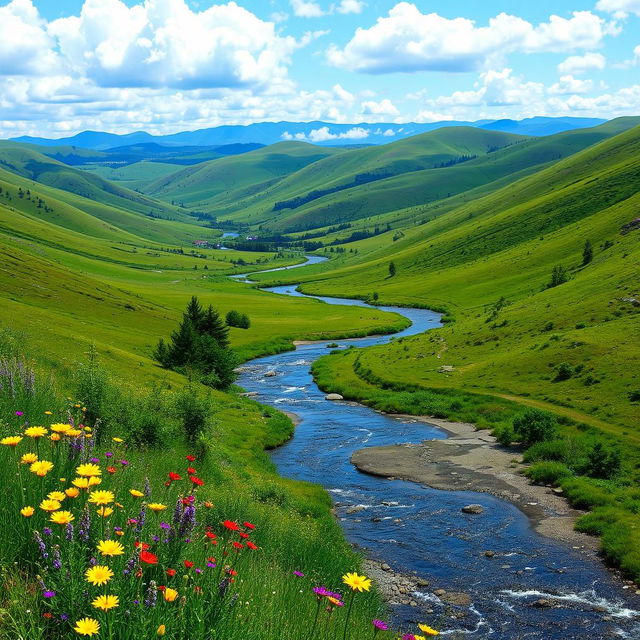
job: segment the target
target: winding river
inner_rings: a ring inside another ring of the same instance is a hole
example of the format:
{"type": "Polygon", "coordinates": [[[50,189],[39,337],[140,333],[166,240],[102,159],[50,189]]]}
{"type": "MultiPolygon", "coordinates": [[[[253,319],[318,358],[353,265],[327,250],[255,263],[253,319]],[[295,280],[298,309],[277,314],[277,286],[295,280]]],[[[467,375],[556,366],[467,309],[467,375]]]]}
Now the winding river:
{"type": "MultiPolygon", "coordinates": [[[[442,429],[409,419],[396,419],[355,403],[325,401],[325,395],[314,383],[309,369],[313,361],[328,353],[327,342],[299,345],[295,351],[257,359],[245,365],[238,383],[249,392],[257,392],[259,401],[297,415],[301,420],[292,439],[271,454],[281,475],[323,485],[333,497],[338,517],[349,541],[365,549],[369,556],[389,563],[396,572],[416,573],[431,584],[412,596],[434,612],[428,619],[450,636],[504,640],[598,640],[608,638],[640,638],[640,600],[633,589],[626,588],[601,565],[568,546],[541,536],[532,529],[526,516],[512,504],[487,494],[436,490],[405,481],[385,479],[360,473],[350,463],[351,454],[361,447],[416,442],[447,437],[442,429]],[[473,604],[453,612],[430,591],[436,588],[469,593],[473,604]],[[460,509],[470,502],[480,504],[486,509],[482,516],[464,515],[460,509]],[[555,606],[543,609],[531,605],[539,599],[550,600],[555,606]],[[482,554],[489,548],[497,553],[491,560],[482,554]]],[[[413,324],[395,337],[418,334],[441,325],[439,314],[426,310],[392,307],[377,307],[408,317],[413,324]]],[[[338,341],[341,346],[367,347],[388,342],[390,336],[338,341]]],[[[399,621],[414,621],[417,615],[415,608],[398,606],[392,611],[399,621]]],[[[369,306],[360,301],[313,296],[329,304],[369,306]]],[[[269,288],[272,294],[302,296],[293,285],[269,288]]]]}

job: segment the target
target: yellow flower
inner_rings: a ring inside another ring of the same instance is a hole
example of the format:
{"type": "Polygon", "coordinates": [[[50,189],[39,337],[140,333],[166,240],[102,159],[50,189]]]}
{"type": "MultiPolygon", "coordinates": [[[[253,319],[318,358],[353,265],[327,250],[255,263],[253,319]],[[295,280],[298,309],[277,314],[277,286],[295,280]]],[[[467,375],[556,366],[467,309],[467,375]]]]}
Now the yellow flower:
{"type": "Polygon", "coordinates": [[[166,632],[166,626],[163,624],[161,624],[157,629],[157,630],[156,634],[159,636],[164,636],[166,632]]]}
{"type": "Polygon", "coordinates": [[[96,464],[92,463],[87,463],[81,465],[77,467],[76,473],[80,476],[88,477],[99,476],[101,475],[101,471],[100,467],[96,464]]]}
{"type": "Polygon", "coordinates": [[[159,503],[151,503],[147,504],[148,508],[155,512],[159,512],[164,510],[167,509],[167,506],[163,504],[159,503]]]}
{"type": "Polygon", "coordinates": [[[106,517],[110,516],[113,512],[113,508],[103,506],[96,510],[97,515],[102,517],[106,517]]]}
{"type": "Polygon", "coordinates": [[[40,477],[44,477],[54,466],[50,461],[36,461],[30,465],[30,471],[34,473],[40,477]]]}
{"type": "Polygon", "coordinates": [[[90,618],[84,618],[76,622],[74,629],[78,634],[86,636],[92,636],[98,634],[100,629],[100,625],[98,621],[94,619],[90,618]]]}
{"type": "Polygon", "coordinates": [[[52,431],[56,433],[66,434],[72,427],[68,424],[60,423],[54,423],[56,424],[51,424],[50,429],[52,431]]]}
{"type": "Polygon", "coordinates": [[[62,436],[60,434],[56,433],[52,433],[49,437],[50,440],[54,442],[60,441],[62,436]]]}
{"type": "Polygon", "coordinates": [[[51,491],[47,496],[48,499],[52,500],[56,500],[60,502],[61,502],[66,498],[65,494],[61,491],[51,491]]]}
{"type": "Polygon", "coordinates": [[[24,464],[31,464],[37,461],[39,459],[38,458],[37,454],[33,453],[25,453],[21,458],[21,463],[24,464]]]}
{"type": "Polygon", "coordinates": [[[205,501],[204,504],[205,507],[209,509],[213,507],[214,506],[212,502],[208,501],[205,501]]]}
{"type": "Polygon", "coordinates": [[[52,499],[46,499],[41,502],[39,506],[42,510],[50,512],[60,509],[61,505],[59,501],[52,499]]]}
{"type": "Polygon", "coordinates": [[[101,610],[106,611],[119,606],[119,597],[116,595],[100,595],[92,602],[92,606],[101,610]]]}
{"type": "Polygon", "coordinates": [[[0,444],[13,447],[17,446],[23,438],[20,436],[7,436],[9,437],[5,437],[0,440],[0,444]]]}
{"type": "Polygon", "coordinates": [[[93,491],[89,494],[88,502],[98,505],[106,505],[112,503],[114,500],[114,496],[113,492],[106,490],[99,490],[93,491]]]}
{"type": "Polygon", "coordinates": [[[74,487],[70,487],[65,490],[65,494],[69,497],[72,498],[76,498],[79,494],[80,492],[78,488],[74,487]]]}
{"type": "Polygon", "coordinates": [[[25,517],[30,517],[34,514],[35,510],[32,506],[24,506],[20,511],[21,515],[25,517]]]}
{"type": "Polygon", "coordinates": [[[440,633],[436,630],[432,628],[427,625],[421,624],[417,625],[420,630],[428,635],[433,636],[440,635],[440,633]]]}
{"type": "Polygon", "coordinates": [[[365,577],[366,576],[361,576],[356,573],[348,573],[342,577],[342,581],[352,589],[352,590],[361,592],[364,591],[369,591],[371,586],[371,580],[365,577]]]}
{"type": "Polygon", "coordinates": [[[95,486],[101,484],[102,480],[101,478],[94,476],[88,478],[88,483],[89,487],[95,486]]]}
{"type": "Polygon", "coordinates": [[[81,430],[71,428],[63,435],[65,435],[69,437],[76,437],[82,434],[81,430]]]}
{"type": "Polygon", "coordinates": [[[95,586],[101,586],[109,582],[114,575],[113,571],[108,566],[100,565],[96,565],[86,570],[85,575],[87,581],[95,586]]]}
{"type": "Polygon", "coordinates": [[[116,541],[110,540],[106,540],[98,542],[97,549],[103,556],[115,556],[124,554],[124,548],[122,544],[116,541]]]}
{"type": "Polygon", "coordinates": [[[133,497],[143,497],[144,495],[144,493],[138,490],[132,489],[130,489],[129,492],[133,497]]]}
{"type": "Polygon", "coordinates": [[[121,443],[124,442],[122,438],[117,437],[113,437],[112,440],[117,443],[121,443]]]}
{"type": "Polygon", "coordinates": [[[80,489],[87,489],[91,487],[101,483],[101,479],[97,477],[93,476],[91,477],[84,477],[76,478],[71,482],[74,486],[80,489]]]}
{"type": "Polygon", "coordinates": [[[124,531],[120,530],[116,530],[115,533],[118,536],[122,536],[124,535],[124,531]]]}
{"type": "Polygon", "coordinates": [[[34,426],[27,428],[24,432],[26,436],[37,439],[46,435],[48,431],[44,427],[40,426],[34,426]]]}
{"type": "Polygon", "coordinates": [[[64,525],[68,524],[76,518],[73,515],[70,511],[57,511],[52,513],[50,517],[50,521],[54,523],[64,525]]]}
{"type": "Polygon", "coordinates": [[[48,411],[44,411],[44,414],[47,415],[52,415],[52,412],[47,410],[48,411]]]}
{"type": "Polygon", "coordinates": [[[427,639],[423,636],[417,635],[413,635],[414,640],[425,640],[427,639]]]}
{"type": "Polygon", "coordinates": [[[174,589],[167,587],[164,591],[164,597],[165,601],[170,602],[174,602],[178,595],[178,591],[174,589]]]}
{"type": "Polygon", "coordinates": [[[92,428],[88,426],[85,426],[84,429],[85,432],[91,432],[92,430],[92,428]]]}

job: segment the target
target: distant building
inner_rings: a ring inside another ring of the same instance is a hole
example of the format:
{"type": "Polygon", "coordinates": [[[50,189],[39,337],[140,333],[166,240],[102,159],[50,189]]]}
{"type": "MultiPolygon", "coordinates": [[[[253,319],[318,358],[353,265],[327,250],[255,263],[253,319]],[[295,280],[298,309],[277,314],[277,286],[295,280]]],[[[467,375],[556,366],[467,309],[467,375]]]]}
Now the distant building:
{"type": "Polygon", "coordinates": [[[210,248],[211,246],[210,242],[206,240],[193,240],[193,245],[200,248],[210,248]]]}

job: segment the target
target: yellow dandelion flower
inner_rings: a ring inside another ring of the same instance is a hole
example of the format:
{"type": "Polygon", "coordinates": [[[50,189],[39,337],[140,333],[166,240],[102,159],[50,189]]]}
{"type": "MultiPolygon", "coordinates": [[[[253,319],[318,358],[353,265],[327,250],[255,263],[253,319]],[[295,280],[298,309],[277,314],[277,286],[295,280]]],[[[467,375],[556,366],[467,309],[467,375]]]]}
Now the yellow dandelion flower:
{"type": "Polygon", "coordinates": [[[371,586],[371,580],[365,577],[366,576],[361,576],[356,573],[348,573],[342,577],[342,581],[354,591],[369,591],[371,586]]]}
{"type": "Polygon", "coordinates": [[[149,509],[155,512],[159,512],[164,510],[167,509],[167,506],[163,504],[159,503],[149,503],[147,506],[149,509]]]}
{"type": "Polygon", "coordinates": [[[47,429],[41,426],[34,426],[27,428],[24,432],[24,434],[29,437],[37,439],[47,435],[47,429]]]}
{"type": "Polygon", "coordinates": [[[158,626],[156,633],[159,636],[164,636],[166,632],[166,625],[162,624],[158,626]]]}
{"type": "Polygon", "coordinates": [[[64,500],[66,496],[64,492],[60,491],[53,491],[48,494],[47,493],[47,498],[51,500],[56,500],[60,502],[64,500]]]}
{"type": "Polygon", "coordinates": [[[71,498],[76,498],[79,494],[80,492],[78,488],[74,487],[70,487],[70,488],[65,489],[65,495],[71,498]]]}
{"type": "Polygon", "coordinates": [[[100,625],[98,621],[92,618],[84,618],[77,621],[74,629],[79,635],[88,636],[92,636],[98,634],[100,630],[100,625]]]}
{"type": "Polygon", "coordinates": [[[35,509],[31,506],[25,506],[20,510],[20,514],[25,517],[30,517],[35,513],[35,509]]]}
{"type": "Polygon", "coordinates": [[[74,515],[69,511],[56,511],[50,515],[50,521],[57,524],[65,525],[71,523],[75,519],[74,515]]]}
{"type": "Polygon", "coordinates": [[[106,505],[112,503],[114,500],[114,494],[112,491],[104,490],[99,490],[93,491],[89,494],[88,502],[98,505],[106,505]]]}
{"type": "Polygon", "coordinates": [[[37,454],[33,453],[26,453],[22,455],[20,462],[23,464],[31,464],[37,461],[39,459],[38,458],[37,454]]]}
{"type": "Polygon", "coordinates": [[[440,633],[436,630],[427,625],[423,624],[417,624],[418,628],[423,632],[427,634],[427,635],[434,636],[440,635],[440,633]]]}
{"type": "Polygon", "coordinates": [[[23,438],[20,436],[7,436],[9,437],[5,437],[0,440],[0,444],[7,446],[15,447],[16,446],[20,443],[23,438]]]}
{"type": "Polygon", "coordinates": [[[119,597],[116,595],[101,595],[92,601],[92,606],[101,610],[106,611],[119,606],[119,597]]]}
{"type": "Polygon", "coordinates": [[[111,580],[115,573],[107,566],[101,565],[96,565],[91,567],[85,571],[85,576],[87,581],[94,586],[102,586],[111,580]]]}
{"type": "Polygon", "coordinates": [[[124,548],[122,544],[116,541],[112,540],[104,540],[99,542],[97,546],[97,550],[104,556],[116,556],[124,554],[124,548]]]}
{"type": "Polygon", "coordinates": [[[102,480],[101,478],[94,476],[92,476],[88,478],[88,483],[89,487],[96,486],[100,484],[101,484],[102,480]]]}
{"type": "Polygon", "coordinates": [[[58,500],[50,499],[45,499],[41,501],[39,506],[42,510],[50,512],[60,509],[61,504],[58,500]]]}
{"type": "Polygon", "coordinates": [[[103,506],[96,510],[97,515],[102,517],[106,517],[110,516],[113,512],[113,509],[110,507],[108,507],[103,506]]]}
{"type": "Polygon", "coordinates": [[[112,438],[113,442],[120,443],[124,442],[125,441],[121,438],[117,437],[114,437],[112,438]]]}
{"type": "Polygon", "coordinates": [[[171,602],[175,601],[178,595],[178,591],[174,589],[167,587],[164,591],[164,597],[165,601],[170,602],[171,602]]]}
{"type": "Polygon", "coordinates": [[[137,497],[139,498],[144,496],[144,493],[138,490],[132,489],[130,489],[129,492],[133,497],[137,497]]]}
{"type": "Polygon", "coordinates": [[[72,429],[72,427],[68,424],[60,423],[50,424],[50,430],[53,432],[63,434],[67,433],[68,431],[72,429]]]}
{"type": "Polygon", "coordinates": [[[52,433],[49,437],[50,441],[55,442],[56,442],[60,441],[62,437],[60,434],[56,433],[52,433]]]}
{"type": "Polygon", "coordinates": [[[81,476],[86,477],[100,476],[102,473],[100,468],[97,464],[91,463],[88,463],[79,465],[76,471],[77,475],[81,476]]]}
{"type": "Polygon", "coordinates": [[[52,415],[52,412],[47,410],[48,411],[44,411],[44,414],[47,415],[52,415]]]}
{"type": "Polygon", "coordinates": [[[40,477],[43,477],[47,475],[47,473],[53,469],[53,463],[49,461],[36,461],[30,465],[30,471],[40,477]]]}
{"type": "Polygon", "coordinates": [[[88,489],[89,487],[89,482],[88,478],[84,478],[78,477],[80,478],[75,478],[72,482],[73,485],[79,489],[88,489]]]}
{"type": "Polygon", "coordinates": [[[71,428],[63,435],[65,435],[69,437],[77,437],[82,434],[81,430],[71,428]]]}

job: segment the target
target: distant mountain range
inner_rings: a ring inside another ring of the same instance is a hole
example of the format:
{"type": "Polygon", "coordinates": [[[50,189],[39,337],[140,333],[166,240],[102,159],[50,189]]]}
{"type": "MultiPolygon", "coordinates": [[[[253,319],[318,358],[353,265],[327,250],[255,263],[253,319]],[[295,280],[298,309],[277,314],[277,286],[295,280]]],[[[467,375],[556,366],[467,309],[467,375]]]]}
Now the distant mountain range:
{"type": "Polygon", "coordinates": [[[143,131],[123,135],[94,131],[86,131],[70,137],[54,139],[24,136],[12,140],[45,146],[73,146],[95,150],[103,150],[152,143],[165,146],[190,146],[195,147],[246,144],[268,145],[285,140],[298,140],[326,146],[335,146],[373,144],[382,144],[445,127],[456,126],[467,126],[528,136],[546,136],[565,131],[596,126],[606,121],[602,119],[570,117],[533,117],[518,121],[506,119],[497,121],[481,120],[473,122],[457,121],[445,121],[429,123],[380,123],[336,124],[319,121],[305,123],[285,122],[265,122],[246,125],[227,125],[161,136],[155,136],[143,131]]]}

